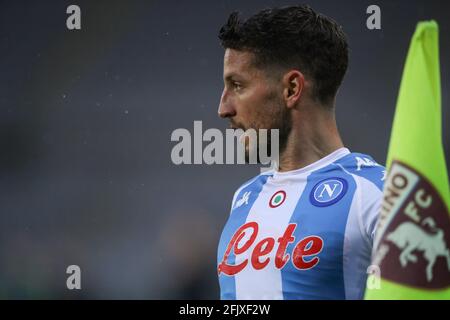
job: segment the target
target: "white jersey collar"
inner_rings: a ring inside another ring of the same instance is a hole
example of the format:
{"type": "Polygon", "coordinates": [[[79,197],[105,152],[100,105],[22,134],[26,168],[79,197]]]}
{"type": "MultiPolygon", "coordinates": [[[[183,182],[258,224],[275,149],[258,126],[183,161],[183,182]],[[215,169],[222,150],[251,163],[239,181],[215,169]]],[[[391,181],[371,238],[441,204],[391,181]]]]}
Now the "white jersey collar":
{"type": "Polygon", "coordinates": [[[313,171],[317,170],[330,164],[334,162],[340,158],[350,153],[350,151],[348,148],[342,147],[322,158],[313,163],[301,168],[289,171],[285,171],[281,172],[277,171],[274,171],[273,176],[274,178],[279,177],[285,177],[291,175],[295,175],[309,173],[313,171]]]}

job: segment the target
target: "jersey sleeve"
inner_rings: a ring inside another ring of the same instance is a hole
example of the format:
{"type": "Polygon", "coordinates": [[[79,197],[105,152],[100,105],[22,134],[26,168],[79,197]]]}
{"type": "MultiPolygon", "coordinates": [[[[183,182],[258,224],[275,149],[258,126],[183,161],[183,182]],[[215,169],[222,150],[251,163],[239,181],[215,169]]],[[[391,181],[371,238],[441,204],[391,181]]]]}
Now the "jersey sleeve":
{"type": "Polygon", "coordinates": [[[364,190],[363,191],[361,207],[361,217],[363,230],[365,234],[368,238],[372,244],[375,236],[382,200],[382,192],[377,188],[373,188],[373,189],[369,187],[364,190]]]}
{"type": "Polygon", "coordinates": [[[358,181],[360,191],[359,216],[360,231],[369,243],[371,248],[374,239],[379,215],[381,207],[383,194],[383,189],[386,172],[385,167],[379,164],[369,155],[358,153],[353,153],[343,159],[343,165],[349,173],[353,174],[358,181]]]}

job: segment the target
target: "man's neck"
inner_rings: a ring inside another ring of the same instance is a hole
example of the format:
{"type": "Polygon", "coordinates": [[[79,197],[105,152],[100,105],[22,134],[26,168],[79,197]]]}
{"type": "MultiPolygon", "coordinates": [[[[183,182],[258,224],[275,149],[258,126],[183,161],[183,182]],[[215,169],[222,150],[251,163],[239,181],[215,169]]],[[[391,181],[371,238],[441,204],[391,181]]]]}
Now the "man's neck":
{"type": "Polygon", "coordinates": [[[288,138],[286,146],[284,150],[280,155],[279,164],[279,171],[281,172],[294,170],[302,168],[317,161],[344,146],[339,134],[333,114],[328,115],[319,115],[313,116],[309,115],[307,119],[303,118],[302,121],[293,121],[293,128],[288,138]]]}

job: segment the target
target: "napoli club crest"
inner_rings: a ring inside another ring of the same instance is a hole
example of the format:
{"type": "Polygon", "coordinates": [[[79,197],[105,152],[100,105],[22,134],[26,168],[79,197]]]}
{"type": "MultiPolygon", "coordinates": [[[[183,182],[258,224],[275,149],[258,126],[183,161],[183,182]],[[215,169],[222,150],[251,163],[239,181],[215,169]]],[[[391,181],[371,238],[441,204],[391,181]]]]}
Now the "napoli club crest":
{"type": "Polygon", "coordinates": [[[310,202],[315,206],[320,207],[324,207],[332,205],[336,203],[343,198],[346,193],[348,188],[348,184],[346,180],[342,178],[336,177],[325,179],[317,183],[313,188],[310,194],[310,202]]]}

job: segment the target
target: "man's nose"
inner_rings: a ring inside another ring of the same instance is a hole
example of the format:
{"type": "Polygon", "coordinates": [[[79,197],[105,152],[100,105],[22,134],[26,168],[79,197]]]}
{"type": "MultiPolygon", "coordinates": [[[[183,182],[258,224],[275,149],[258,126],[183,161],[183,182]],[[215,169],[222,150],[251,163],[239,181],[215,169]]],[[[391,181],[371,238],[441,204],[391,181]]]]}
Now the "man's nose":
{"type": "Polygon", "coordinates": [[[232,102],[228,97],[226,90],[224,90],[222,94],[219,107],[218,112],[219,117],[224,118],[232,117],[236,115],[236,112],[232,102]]]}

